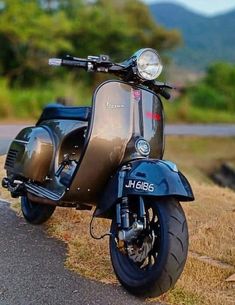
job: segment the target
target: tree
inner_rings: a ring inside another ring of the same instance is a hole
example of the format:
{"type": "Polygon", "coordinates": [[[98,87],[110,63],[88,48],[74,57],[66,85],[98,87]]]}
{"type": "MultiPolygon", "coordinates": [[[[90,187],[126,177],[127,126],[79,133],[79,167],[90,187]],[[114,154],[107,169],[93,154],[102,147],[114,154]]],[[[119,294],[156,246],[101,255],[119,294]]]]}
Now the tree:
{"type": "Polygon", "coordinates": [[[54,12],[53,14],[48,14],[36,1],[30,0],[9,0],[5,2],[5,7],[0,13],[0,42],[1,46],[0,55],[0,67],[2,74],[6,76],[12,84],[16,80],[22,83],[31,83],[41,75],[45,75],[46,62],[49,56],[56,54],[58,50],[67,52],[72,50],[72,45],[67,38],[67,34],[71,31],[71,25],[63,11],[54,12]]]}
{"type": "Polygon", "coordinates": [[[47,66],[47,59],[51,56],[61,56],[68,53],[83,57],[99,54],[109,54],[115,60],[124,60],[140,47],[152,47],[161,52],[173,48],[180,41],[179,34],[175,31],[168,31],[155,24],[146,6],[138,0],[100,0],[94,1],[76,0],[6,0],[0,12],[0,72],[13,84],[17,83],[30,85],[38,81],[46,81],[49,74],[47,66]]]}
{"type": "Polygon", "coordinates": [[[156,24],[151,16],[147,6],[137,0],[98,0],[88,4],[84,5],[82,9],[77,10],[73,26],[73,30],[71,38],[75,48],[83,57],[88,54],[101,53],[105,53],[109,54],[116,60],[120,60],[124,59],[140,48],[147,47],[151,47],[161,51],[169,50],[177,45],[180,40],[180,34],[176,31],[168,31],[156,24]]]}

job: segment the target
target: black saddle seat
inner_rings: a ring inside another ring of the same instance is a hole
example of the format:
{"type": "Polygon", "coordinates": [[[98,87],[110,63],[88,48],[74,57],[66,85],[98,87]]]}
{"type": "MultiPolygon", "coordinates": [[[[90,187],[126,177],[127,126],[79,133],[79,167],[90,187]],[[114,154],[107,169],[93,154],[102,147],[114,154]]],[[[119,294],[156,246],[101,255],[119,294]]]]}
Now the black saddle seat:
{"type": "Polygon", "coordinates": [[[55,119],[73,120],[88,121],[90,117],[91,109],[91,107],[83,107],[65,106],[58,104],[49,104],[44,108],[42,113],[37,123],[38,124],[42,122],[43,121],[55,119]]]}

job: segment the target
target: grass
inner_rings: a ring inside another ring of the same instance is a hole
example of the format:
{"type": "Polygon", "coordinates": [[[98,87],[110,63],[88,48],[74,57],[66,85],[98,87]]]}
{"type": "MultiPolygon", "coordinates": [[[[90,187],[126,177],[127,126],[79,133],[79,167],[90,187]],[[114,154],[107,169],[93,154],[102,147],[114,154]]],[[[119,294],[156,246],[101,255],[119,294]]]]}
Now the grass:
{"type": "MultiPolygon", "coordinates": [[[[174,305],[235,305],[235,297],[234,284],[224,281],[235,272],[235,244],[234,240],[235,232],[234,222],[235,216],[235,193],[228,189],[221,188],[215,185],[208,179],[207,174],[224,160],[234,161],[235,139],[229,138],[220,139],[206,138],[167,137],[165,158],[176,162],[180,168],[189,178],[196,196],[196,202],[183,204],[188,221],[190,234],[190,251],[201,255],[205,255],[221,262],[229,263],[230,267],[225,268],[219,265],[215,265],[199,260],[190,254],[183,274],[173,290],[157,299],[150,299],[149,302],[161,302],[174,305]]],[[[108,240],[94,241],[89,234],[90,212],[83,212],[62,208],[58,208],[53,216],[46,225],[49,234],[62,240],[67,243],[68,249],[65,265],[69,268],[89,278],[106,283],[118,283],[113,273],[109,257],[108,240]]],[[[101,229],[96,232],[97,235],[108,231],[110,223],[106,220],[97,219],[95,227],[101,229]]],[[[3,192],[0,197],[10,198],[3,192]]]]}
{"type": "Polygon", "coordinates": [[[235,138],[220,138],[206,137],[208,138],[200,137],[188,137],[180,136],[176,137],[172,136],[168,136],[166,139],[166,146],[164,158],[171,160],[177,164],[179,169],[188,175],[198,179],[198,181],[202,181],[211,184],[211,182],[207,176],[224,162],[224,160],[234,163],[235,161],[235,138]]]}
{"type": "Polygon", "coordinates": [[[196,106],[192,105],[190,99],[178,99],[170,103],[164,101],[164,104],[166,112],[166,116],[170,122],[175,123],[213,123],[235,123],[235,113],[233,112],[218,110],[220,111],[214,109],[196,106]]]}
{"type": "Polygon", "coordinates": [[[46,104],[55,102],[58,97],[64,97],[68,100],[70,104],[89,105],[91,102],[91,96],[92,90],[88,90],[87,86],[84,86],[80,81],[76,81],[69,75],[64,81],[60,80],[55,80],[43,86],[39,86],[31,88],[9,88],[5,80],[0,78],[0,118],[11,121],[14,119],[37,119],[41,113],[42,109],[46,104]],[[76,98],[79,97],[79,100],[76,98]]]}

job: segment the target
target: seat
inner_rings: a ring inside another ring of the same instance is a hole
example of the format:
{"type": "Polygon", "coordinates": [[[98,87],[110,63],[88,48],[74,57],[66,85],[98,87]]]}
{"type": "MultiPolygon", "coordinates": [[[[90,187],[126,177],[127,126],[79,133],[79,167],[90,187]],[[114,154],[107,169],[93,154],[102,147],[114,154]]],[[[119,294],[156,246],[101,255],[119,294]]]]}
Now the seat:
{"type": "Polygon", "coordinates": [[[67,120],[71,120],[88,121],[90,117],[91,111],[91,107],[83,107],[65,106],[58,104],[49,104],[44,108],[42,113],[37,123],[37,125],[41,123],[43,121],[55,119],[67,120]]]}

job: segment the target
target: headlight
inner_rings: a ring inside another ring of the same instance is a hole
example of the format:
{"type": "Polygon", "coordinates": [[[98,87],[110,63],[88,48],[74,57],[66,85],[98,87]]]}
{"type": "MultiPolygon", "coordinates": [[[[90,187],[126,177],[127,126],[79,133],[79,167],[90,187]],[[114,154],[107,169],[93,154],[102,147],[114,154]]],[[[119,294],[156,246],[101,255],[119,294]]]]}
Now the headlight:
{"type": "Polygon", "coordinates": [[[153,49],[141,49],[136,53],[137,67],[139,77],[145,80],[153,80],[157,78],[161,73],[163,67],[159,56],[157,52],[153,49]]]}

